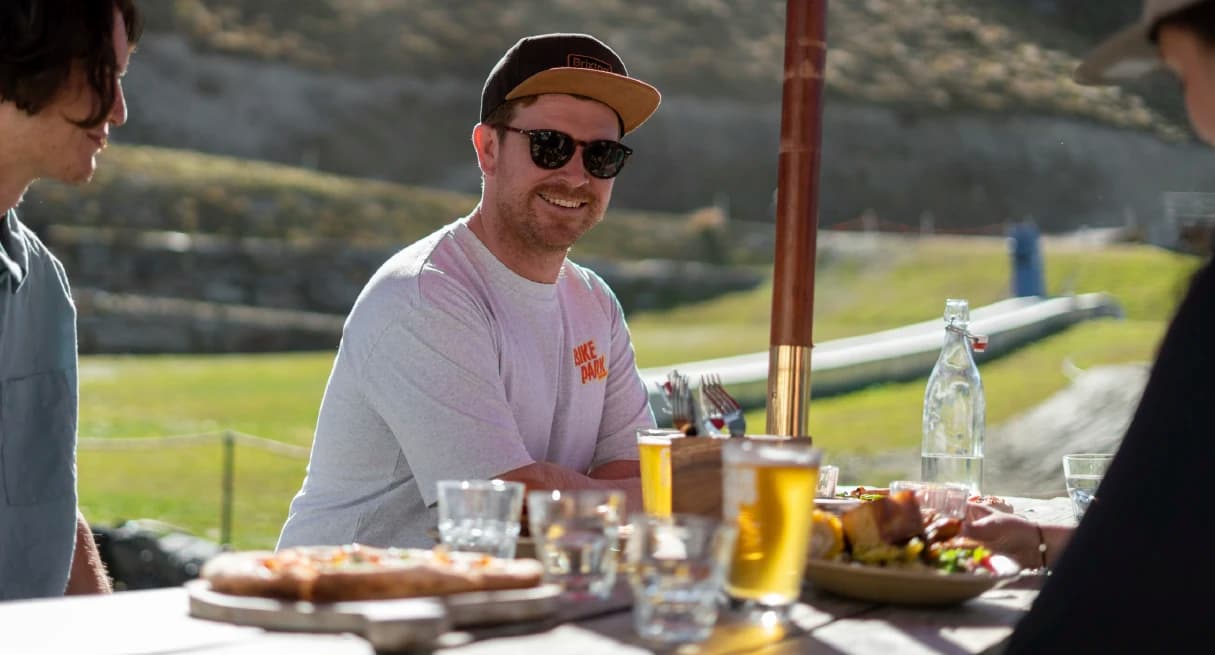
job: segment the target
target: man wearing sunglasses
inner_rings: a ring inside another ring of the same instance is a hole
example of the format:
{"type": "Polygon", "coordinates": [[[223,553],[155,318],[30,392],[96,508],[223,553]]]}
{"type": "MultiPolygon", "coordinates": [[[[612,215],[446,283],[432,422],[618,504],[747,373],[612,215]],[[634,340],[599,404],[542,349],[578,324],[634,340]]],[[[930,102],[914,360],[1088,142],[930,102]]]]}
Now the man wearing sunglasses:
{"type": "Polygon", "coordinates": [[[503,479],[523,482],[531,489],[609,488],[626,490],[632,508],[641,507],[635,430],[654,424],[619,302],[600,277],[566,259],[569,248],[604,217],[615,179],[633,151],[619,140],[650,117],[661,100],[656,88],[629,76],[617,53],[592,36],[578,34],[547,34],[520,39],[500,60],[487,78],[472,140],[483,181],[481,201],[471,213],[399,252],[372,277],[350,314],[321,407],[308,474],[285,523],[278,547],[357,542],[378,545],[431,546],[437,519],[436,482],[446,479],[503,479]]]}

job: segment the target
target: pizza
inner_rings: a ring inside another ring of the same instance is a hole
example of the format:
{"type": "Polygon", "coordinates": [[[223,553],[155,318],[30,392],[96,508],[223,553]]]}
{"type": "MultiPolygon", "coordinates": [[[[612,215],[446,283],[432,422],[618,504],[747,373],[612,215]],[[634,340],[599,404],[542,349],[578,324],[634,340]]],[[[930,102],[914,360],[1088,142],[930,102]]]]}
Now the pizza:
{"type": "Polygon", "coordinates": [[[436,596],[465,592],[528,588],[540,585],[543,568],[538,561],[527,559],[502,559],[476,553],[450,552],[440,547],[431,550],[417,549],[378,548],[357,544],[339,546],[296,547],[276,551],[238,551],[219,554],[205,563],[199,575],[217,592],[246,596],[259,596],[318,602],[328,602],[436,596]]]}

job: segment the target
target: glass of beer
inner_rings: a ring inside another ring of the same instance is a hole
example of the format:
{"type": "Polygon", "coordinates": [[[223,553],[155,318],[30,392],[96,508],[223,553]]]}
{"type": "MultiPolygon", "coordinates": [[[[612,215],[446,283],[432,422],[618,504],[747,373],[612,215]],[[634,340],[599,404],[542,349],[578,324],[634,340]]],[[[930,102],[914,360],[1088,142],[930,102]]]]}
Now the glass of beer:
{"type": "Polygon", "coordinates": [[[655,428],[646,428],[637,430],[637,441],[640,461],[643,507],[646,514],[657,516],[670,516],[672,509],[671,440],[685,436],[681,431],[675,429],[655,428]]]}
{"type": "Polygon", "coordinates": [[[782,618],[799,596],[811,533],[813,509],[822,451],[811,446],[809,440],[764,436],[728,440],[723,446],[723,515],[727,523],[737,526],[737,536],[726,591],[736,608],[763,612],[775,610],[782,618]]]}

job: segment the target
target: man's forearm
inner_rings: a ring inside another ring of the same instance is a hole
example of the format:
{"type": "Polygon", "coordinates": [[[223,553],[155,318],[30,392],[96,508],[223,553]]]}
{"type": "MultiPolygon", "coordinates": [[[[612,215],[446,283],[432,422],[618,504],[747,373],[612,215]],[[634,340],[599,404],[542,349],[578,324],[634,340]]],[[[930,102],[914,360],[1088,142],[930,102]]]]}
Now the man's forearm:
{"type": "Polygon", "coordinates": [[[82,514],[78,511],[77,519],[76,542],[66,591],[67,595],[106,593],[112,593],[111,582],[106,572],[90,528],[82,514]]]}
{"type": "Polygon", "coordinates": [[[622,461],[609,463],[597,468],[588,475],[583,475],[558,465],[546,462],[537,462],[502,474],[498,478],[525,483],[527,490],[615,489],[625,491],[627,512],[642,511],[641,490],[639,471],[639,466],[637,462],[622,461]],[[614,477],[626,473],[631,465],[634,477],[614,477]]]}
{"type": "Polygon", "coordinates": [[[631,478],[640,478],[640,462],[637,460],[617,460],[605,464],[590,471],[588,475],[592,478],[603,480],[615,480],[631,478]]]}

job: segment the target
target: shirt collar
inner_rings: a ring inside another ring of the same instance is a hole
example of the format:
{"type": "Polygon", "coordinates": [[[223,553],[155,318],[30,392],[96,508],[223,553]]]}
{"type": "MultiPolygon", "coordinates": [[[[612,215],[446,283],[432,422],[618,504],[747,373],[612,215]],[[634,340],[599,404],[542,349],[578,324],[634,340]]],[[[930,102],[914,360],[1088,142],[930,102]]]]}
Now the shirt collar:
{"type": "Polygon", "coordinates": [[[29,266],[29,255],[26,243],[14,210],[9,210],[0,219],[0,280],[9,279],[8,287],[14,291],[18,288],[24,279],[29,266]]]}

